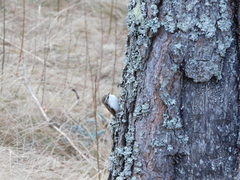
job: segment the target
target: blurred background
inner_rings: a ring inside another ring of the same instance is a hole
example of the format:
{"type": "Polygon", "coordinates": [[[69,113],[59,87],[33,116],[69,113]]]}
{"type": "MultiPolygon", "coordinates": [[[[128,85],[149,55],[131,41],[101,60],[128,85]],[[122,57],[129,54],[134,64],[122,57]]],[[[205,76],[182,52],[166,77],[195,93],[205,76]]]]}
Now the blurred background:
{"type": "Polygon", "coordinates": [[[112,144],[110,123],[111,116],[101,103],[102,96],[110,92],[119,96],[121,89],[116,87],[121,81],[121,72],[123,68],[124,51],[127,34],[125,23],[127,12],[127,0],[33,0],[0,0],[0,7],[0,52],[1,56],[0,95],[0,179],[52,179],[84,179],[107,179],[109,158],[112,144]]]}

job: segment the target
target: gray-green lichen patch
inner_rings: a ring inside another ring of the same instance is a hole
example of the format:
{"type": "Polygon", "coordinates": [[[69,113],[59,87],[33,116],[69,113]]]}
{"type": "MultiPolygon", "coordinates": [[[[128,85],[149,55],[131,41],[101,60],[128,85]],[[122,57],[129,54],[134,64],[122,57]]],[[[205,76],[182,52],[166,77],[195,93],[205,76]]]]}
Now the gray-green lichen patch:
{"type": "Polygon", "coordinates": [[[180,117],[178,116],[171,118],[168,114],[164,114],[164,119],[163,126],[167,128],[168,129],[177,129],[182,128],[182,123],[180,117]]]}
{"type": "Polygon", "coordinates": [[[133,180],[141,180],[136,176],[134,176],[130,179],[133,180]]]}
{"type": "Polygon", "coordinates": [[[214,64],[214,62],[207,60],[200,60],[196,61],[192,60],[192,61],[190,60],[187,64],[186,62],[185,69],[186,75],[190,78],[191,78],[196,82],[203,82],[207,81],[213,77],[214,75],[219,81],[222,77],[221,72],[222,68],[222,64],[214,64]]]}
{"type": "Polygon", "coordinates": [[[156,139],[154,141],[153,139],[153,143],[152,146],[155,147],[159,148],[160,147],[164,147],[165,146],[167,142],[166,141],[168,140],[164,139],[160,139],[162,140],[156,139]]]}
{"type": "Polygon", "coordinates": [[[166,106],[167,104],[167,107],[171,107],[172,105],[172,107],[176,105],[176,100],[175,99],[171,99],[170,95],[169,94],[165,89],[164,91],[164,87],[163,85],[160,89],[160,96],[163,101],[166,106]]]}
{"type": "Polygon", "coordinates": [[[173,40],[170,45],[168,50],[174,62],[182,63],[183,61],[184,70],[187,76],[197,82],[205,82],[214,77],[221,79],[222,66],[227,50],[231,45],[234,39],[232,31],[233,27],[233,19],[234,9],[230,9],[229,1],[225,0],[215,1],[211,0],[207,0],[203,2],[195,0],[189,2],[173,0],[173,1],[163,1],[162,13],[160,14],[161,26],[167,31],[174,34],[173,40]]]}
{"type": "Polygon", "coordinates": [[[144,16],[143,15],[144,9],[141,7],[145,5],[143,4],[141,4],[140,0],[136,0],[135,3],[136,3],[134,8],[132,9],[132,13],[137,21],[141,21],[144,20],[144,16]]]}
{"type": "MultiPolygon", "coordinates": [[[[157,9],[157,5],[155,4],[151,4],[152,12],[151,18],[147,17],[145,16],[147,16],[146,11],[147,13],[147,6],[145,2],[138,0],[133,3],[134,4],[129,5],[129,11],[127,19],[127,26],[129,31],[129,35],[134,35],[139,36],[142,41],[138,39],[138,45],[143,45],[144,43],[144,41],[149,41],[149,29],[151,33],[156,33],[158,28],[160,27],[160,23],[157,16],[158,11],[157,9]]],[[[146,43],[149,44],[149,43],[150,42],[146,43]]]]}
{"type": "Polygon", "coordinates": [[[210,38],[214,36],[215,36],[216,30],[215,24],[213,22],[212,16],[211,18],[208,14],[201,14],[198,21],[196,23],[196,27],[198,27],[203,33],[204,31],[204,36],[205,34],[206,38],[210,38]]]}
{"type": "Polygon", "coordinates": [[[179,113],[179,109],[177,103],[175,99],[171,98],[170,94],[166,91],[167,87],[163,86],[160,89],[160,96],[164,103],[167,107],[167,108],[164,114],[163,119],[163,126],[167,128],[168,129],[172,129],[172,130],[181,128],[182,126],[181,117],[180,119],[179,113]]]}
{"type": "Polygon", "coordinates": [[[136,105],[135,109],[133,113],[133,117],[134,115],[135,117],[143,115],[145,113],[146,113],[150,111],[150,104],[149,103],[145,103],[141,104],[137,103],[137,107],[136,105]]]}
{"type": "Polygon", "coordinates": [[[136,163],[134,167],[134,173],[138,175],[139,175],[143,174],[142,163],[140,162],[136,162],[136,163]]]}

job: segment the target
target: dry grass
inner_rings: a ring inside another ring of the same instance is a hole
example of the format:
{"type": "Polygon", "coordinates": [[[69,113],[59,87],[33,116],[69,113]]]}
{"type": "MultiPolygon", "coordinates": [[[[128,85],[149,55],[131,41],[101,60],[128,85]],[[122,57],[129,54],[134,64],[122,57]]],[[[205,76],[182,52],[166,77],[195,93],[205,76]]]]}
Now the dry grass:
{"type": "Polygon", "coordinates": [[[0,101],[1,114],[0,119],[0,179],[52,179],[67,179],[71,180],[80,179],[106,179],[108,174],[108,157],[111,150],[111,131],[108,125],[111,119],[110,115],[101,104],[101,96],[111,91],[118,95],[120,90],[116,86],[120,82],[123,63],[124,46],[127,32],[125,25],[126,9],[127,0],[115,2],[108,0],[97,1],[91,0],[53,0],[49,1],[25,0],[21,1],[9,0],[1,0],[0,5],[1,28],[0,35],[1,71],[0,82],[1,86],[0,101]],[[75,89],[79,97],[78,100],[75,92],[71,89],[75,89]]]}

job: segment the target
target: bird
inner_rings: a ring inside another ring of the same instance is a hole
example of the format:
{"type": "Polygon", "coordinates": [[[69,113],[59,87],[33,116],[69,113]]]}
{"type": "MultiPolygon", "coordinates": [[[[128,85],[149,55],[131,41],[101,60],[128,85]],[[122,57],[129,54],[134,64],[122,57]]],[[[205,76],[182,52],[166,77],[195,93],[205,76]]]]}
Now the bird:
{"type": "Polygon", "coordinates": [[[119,101],[117,97],[115,95],[108,93],[108,94],[103,96],[102,98],[102,102],[104,105],[113,116],[116,116],[116,113],[120,112],[119,111],[119,101]]]}

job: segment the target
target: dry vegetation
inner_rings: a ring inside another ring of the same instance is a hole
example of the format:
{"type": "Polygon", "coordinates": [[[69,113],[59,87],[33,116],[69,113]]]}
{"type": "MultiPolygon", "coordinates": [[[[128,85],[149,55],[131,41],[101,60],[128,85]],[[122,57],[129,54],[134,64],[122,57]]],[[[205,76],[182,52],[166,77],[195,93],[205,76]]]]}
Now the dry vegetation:
{"type": "Polygon", "coordinates": [[[108,174],[108,157],[111,150],[111,131],[108,125],[111,119],[110,115],[101,104],[102,95],[109,92],[120,94],[117,85],[121,79],[121,72],[123,65],[124,47],[127,31],[125,27],[126,7],[127,1],[99,0],[21,0],[2,0],[0,5],[1,29],[0,33],[1,71],[0,81],[1,85],[0,102],[1,113],[0,118],[0,179],[32,179],[36,180],[49,179],[66,179],[70,180],[81,179],[106,179],[108,174]],[[72,89],[76,90],[76,94],[72,89]]]}

